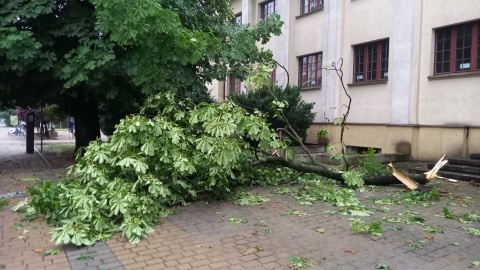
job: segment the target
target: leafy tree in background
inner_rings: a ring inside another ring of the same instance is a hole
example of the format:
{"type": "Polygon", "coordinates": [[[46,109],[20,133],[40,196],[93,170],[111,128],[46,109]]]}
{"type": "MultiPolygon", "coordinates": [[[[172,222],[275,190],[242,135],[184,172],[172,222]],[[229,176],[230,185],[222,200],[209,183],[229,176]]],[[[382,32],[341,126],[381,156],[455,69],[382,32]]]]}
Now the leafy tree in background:
{"type": "Polygon", "coordinates": [[[283,111],[288,121],[302,139],[306,139],[306,131],[310,126],[314,119],[315,115],[312,111],[314,103],[306,103],[302,100],[298,86],[288,86],[284,88],[277,86],[265,86],[261,88],[236,95],[228,96],[232,101],[241,106],[251,113],[258,110],[266,114],[269,123],[271,123],[270,127],[275,130],[279,128],[285,128],[288,124],[280,117],[276,117],[276,109],[272,107],[272,103],[275,99],[283,101],[287,104],[283,111]]]}
{"type": "Polygon", "coordinates": [[[56,104],[61,111],[76,118],[76,148],[83,147],[99,136],[99,104],[107,104],[122,99],[124,93],[139,93],[128,78],[123,56],[126,52],[122,47],[116,46],[98,32],[95,28],[95,7],[90,1],[70,0],[59,1],[47,0],[0,0],[0,72],[0,100],[3,105],[38,108],[47,104],[56,104]]]}
{"type": "Polygon", "coordinates": [[[83,147],[99,136],[99,114],[114,110],[117,115],[109,118],[104,122],[116,122],[120,115],[135,111],[147,96],[172,91],[184,94],[176,96],[181,100],[196,92],[208,98],[205,84],[215,79],[224,79],[229,72],[241,73],[245,71],[241,68],[253,63],[271,57],[271,52],[257,49],[256,42],[267,43],[271,33],[279,34],[280,21],[276,15],[262,22],[255,28],[246,25],[236,26],[225,22],[233,18],[230,1],[222,0],[203,1],[191,0],[178,1],[168,0],[129,1],[95,0],[88,1],[76,0],[0,0],[0,101],[3,106],[37,107],[46,104],[58,104],[60,109],[76,118],[76,148],[83,147]]]}

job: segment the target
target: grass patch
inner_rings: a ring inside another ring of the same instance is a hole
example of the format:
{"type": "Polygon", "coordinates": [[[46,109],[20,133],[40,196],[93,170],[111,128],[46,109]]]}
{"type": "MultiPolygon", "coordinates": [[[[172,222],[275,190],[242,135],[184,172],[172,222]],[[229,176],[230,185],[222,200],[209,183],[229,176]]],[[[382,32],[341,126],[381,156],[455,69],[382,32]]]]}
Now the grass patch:
{"type": "Polygon", "coordinates": [[[62,154],[66,154],[70,155],[74,153],[75,147],[75,145],[73,144],[46,144],[48,145],[44,145],[44,151],[56,152],[60,152],[62,154]]]}

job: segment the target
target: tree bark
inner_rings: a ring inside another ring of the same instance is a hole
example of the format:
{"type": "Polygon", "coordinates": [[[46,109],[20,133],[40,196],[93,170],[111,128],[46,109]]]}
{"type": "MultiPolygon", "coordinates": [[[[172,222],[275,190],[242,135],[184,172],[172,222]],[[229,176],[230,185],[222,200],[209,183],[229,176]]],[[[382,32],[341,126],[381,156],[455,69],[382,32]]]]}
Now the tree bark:
{"type": "MultiPolygon", "coordinates": [[[[260,160],[253,162],[253,167],[265,164],[275,164],[284,166],[300,172],[313,173],[331,179],[338,181],[343,183],[344,181],[341,174],[332,170],[321,164],[306,164],[298,161],[292,160],[288,160],[282,157],[269,156],[260,160]]],[[[378,175],[374,176],[368,176],[363,178],[365,185],[380,185],[403,184],[396,178],[392,175],[378,175]]],[[[418,183],[422,184],[426,184],[426,179],[422,176],[417,176],[409,175],[412,179],[418,183]]]]}
{"type": "Polygon", "coordinates": [[[74,132],[75,138],[75,154],[78,149],[82,149],[82,156],[84,153],[83,148],[89,145],[90,141],[95,140],[100,137],[99,111],[98,107],[98,103],[96,99],[92,97],[86,95],[82,92],[80,92],[76,100],[76,109],[73,115],[75,122],[75,128],[74,132]]]}

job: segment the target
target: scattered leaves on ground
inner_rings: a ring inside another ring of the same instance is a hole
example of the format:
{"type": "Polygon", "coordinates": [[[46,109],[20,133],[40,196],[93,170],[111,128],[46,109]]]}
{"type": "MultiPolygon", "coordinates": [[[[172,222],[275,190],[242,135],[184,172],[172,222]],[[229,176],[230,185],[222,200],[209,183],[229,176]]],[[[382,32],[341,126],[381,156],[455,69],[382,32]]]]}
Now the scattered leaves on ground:
{"type": "Polygon", "coordinates": [[[467,233],[473,235],[480,236],[480,229],[471,228],[463,227],[462,227],[467,233]]]}
{"type": "Polygon", "coordinates": [[[37,177],[27,177],[29,178],[25,178],[19,179],[22,181],[36,181],[41,180],[37,177]]]}
{"type": "Polygon", "coordinates": [[[293,194],[292,190],[289,188],[279,188],[275,190],[276,193],[284,195],[289,194],[293,194]]]}
{"type": "Polygon", "coordinates": [[[401,231],[404,229],[398,226],[392,225],[393,226],[388,226],[387,229],[391,231],[401,231]]]}
{"type": "Polygon", "coordinates": [[[260,195],[254,195],[248,192],[240,191],[241,192],[237,192],[235,198],[234,202],[239,205],[244,206],[254,206],[259,205],[270,200],[270,199],[260,195]]]}
{"type": "Polygon", "coordinates": [[[247,223],[248,221],[247,219],[234,217],[230,217],[229,216],[228,221],[232,222],[230,223],[235,226],[242,223],[243,224],[247,223]]]}
{"type": "Polygon", "coordinates": [[[292,270],[293,269],[305,270],[307,268],[313,266],[311,260],[300,256],[289,256],[288,259],[290,262],[292,270]]]}
{"type": "Polygon", "coordinates": [[[46,250],[41,254],[44,256],[46,256],[55,255],[61,252],[61,250],[59,249],[48,249],[50,250],[46,250]]]}
{"type": "Polygon", "coordinates": [[[415,250],[422,249],[424,248],[423,242],[422,244],[419,240],[418,244],[417,242],[410,242],[408,245],[408,246],[411,250],[415,250]]]}
{"type": "Polygon", "coordinates": [[[80,255],[76,260],[86,261],[93,260],[96,253],[91,251],[87,251],[87,252],[80,255]]]}
{"type": "Polygon", "coordinates": [[[352,227],[352,232],[355,233],[368,233],[372,235],[373,236],[381,236],[384,232],[382,228],[381,227],[382,222],[380,221],[376,221],[374,220],[367,224],[363,221],[361,219],[349,218],[350,223],[352,227]]]}
{"type": "Polygon", "coordinates": [[[427,226],[423,229],[421,230],[426,231],[432,233],[443,233],[443,229],[442,231],[440,228],[432,226],[427,226]]]}

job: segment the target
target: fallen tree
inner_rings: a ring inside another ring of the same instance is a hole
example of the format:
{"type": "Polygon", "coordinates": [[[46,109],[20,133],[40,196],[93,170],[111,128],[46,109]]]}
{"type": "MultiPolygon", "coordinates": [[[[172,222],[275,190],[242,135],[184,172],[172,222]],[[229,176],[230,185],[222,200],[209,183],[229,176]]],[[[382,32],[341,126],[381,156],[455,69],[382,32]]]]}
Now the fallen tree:
{"type": "MultiPolygon", "coordinates": [[[[131,116],[122,120],[108,142],[94,141],[88,146],[83,157],[69,170],[68,179],[57,185],[45,183],[31,191],[32,199],[28,212],[32,214],[45,214],[48,222],[53,225],[52,239],[58,244],[74,243],[78,245],[91,244],[95,241],[109,238],[114,233],[120,231],[132,242],[137,242],[154,230],[150,227],[168,213],[168,206],[200,198],[226,198],[238,187],[254,184],[260,168],[266,170],[279,166],[344,182],[349,180],[345,172],[339,172],[313,161],[303,162],[297,161],[288,146],[288,140],[279,137],[261,115],[248,113],[242,108],[233,103],[189,105],[171,93],[166,95],[158,95],[151,98],[141,114],[131,116]],[[253,140],[258,142],[258,160],[248,142],[253,140]],[[150,114],[156,110],[156,115],[150,114]]],[[[376,185],[400,183],[391,176],[364,176],[365,184],[376,185]]]]}

